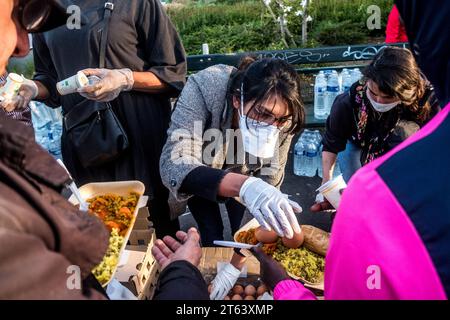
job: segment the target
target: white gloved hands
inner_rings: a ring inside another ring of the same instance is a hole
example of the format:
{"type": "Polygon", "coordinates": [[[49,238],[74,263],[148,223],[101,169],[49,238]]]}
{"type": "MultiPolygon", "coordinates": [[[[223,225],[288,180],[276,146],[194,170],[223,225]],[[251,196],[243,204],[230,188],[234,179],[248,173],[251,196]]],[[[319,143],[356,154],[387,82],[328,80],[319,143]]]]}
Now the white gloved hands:
{"type": "Polygon", "coordinates": [[[263,228],[267,230],[274,230],[280,236],[291,239],[294,233],[300,233],[301,231],[299,224],[294,212],[300,213],[303,209],[296,203],[288,199],[286,195],[276,188],[259,178],[249,177],[241,187],[239,196],[241,201],[249,210],[263,228]]]}
{"type": "Polygon", "coordinates": [[[217,275],[211,283],[212,285],[210,296],[210,300],[223,300],[230,290],[231,290],[238,279],[241,272],[240,270],[234,267],[231,263],[227,263],[217,275]]]}
{"type": "Polygon", "coordinates": [[[26,108],[30,101],[37,97],[39,91],[37,86],[34,81],[28,79],[24,79],[24,81],[21,86],[19,90],[18,94],[10,99],[5,99],[0,102],[0,106],[8,112],[16,110],[20,110],[26,108]]]}
{"type": "Polygon", "coordinates": [[[78,89],[78,93],[82,96],[88,99],[103,102],[108,102],[117,98],[122,91],[129,91],[133,88],[134,82],[133,72],[127,68],[122,69],[86,69],[81,71],[88,77],[95,76],[99,78],[97,82],[78,89]]]}

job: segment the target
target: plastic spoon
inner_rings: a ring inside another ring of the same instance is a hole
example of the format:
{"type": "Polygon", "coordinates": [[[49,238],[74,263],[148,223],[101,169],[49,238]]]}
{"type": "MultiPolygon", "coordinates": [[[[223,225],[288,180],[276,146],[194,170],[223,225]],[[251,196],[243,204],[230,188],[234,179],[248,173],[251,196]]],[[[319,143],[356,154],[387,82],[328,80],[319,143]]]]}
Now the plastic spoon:
{"type": "Polygon", "coordinates": [[[69,176],[71,180],[71,181],[67,186],[71,191],[73,193],[79,204],[79,209],[82,211],[88,211],[89,206],[88,205],[83,198],[79,190],[69,172],[63,162],[59,159],[57,159],[57,162],[65,169],[69,176]]]}
{"type": "Polygon", "coordinates": [[[255,247],[259,247],[263,244],[260,243],[253,245],[242,243],[230,241],[215,240],[213,243],[216,245],[227,247],[242,249],[250,249],[255,247]]]}

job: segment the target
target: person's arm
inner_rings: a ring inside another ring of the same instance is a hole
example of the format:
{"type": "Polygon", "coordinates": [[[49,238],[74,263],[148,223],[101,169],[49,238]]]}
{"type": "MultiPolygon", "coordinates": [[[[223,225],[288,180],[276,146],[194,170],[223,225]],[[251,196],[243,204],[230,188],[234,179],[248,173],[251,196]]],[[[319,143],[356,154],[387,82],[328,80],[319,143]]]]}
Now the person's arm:
{"type": "Polygon", "coordinates": [[[323,173],[322,184],[323,184],[328,181],[333,177],[334,168],[336,163],[337,155],[335,153],[327,151],[323,151],[322,154],[322,161],[323,173]]]}
{"type": "Polygon", "coordinates": [[[150,93],[156,94],[157,93],[163,93],[169,91],[170,87],[168,84],[162,81],[153,73],[149,71],[145,72],[136,72],[136,70],[133,74],[134,82],[133,86],[133,90],[150,93]]]}
{"type": "Polygon", "coordinates": [[[275,300],[315,300],[316,298],[312,292],[304,287],[301,283],[290,278],[281,264],[266,254],[259,248],[254,248],[250,250],[260,263],[261,267],[261,277],[263,282],[273,291],[275,300]]]}
{"type": "Polygon", "coordinates": [[[34,80],[34,82],[38,88],[38,94],[36,97],[37,100],[45,100],[49,98],[50,97],[50,93],[46,86],[41,82],[37,80],[34,80]]]}
{"type": "MultiPolygon", "coordinates": [[[[356,125],[354,122],[354,117],[353,113],[350,93],[344,93],[337,97],[334,102],[326,122],[326,129],[322,140],[323,146],[322,159],[323,175],[322,184],[331,179],[336,161],[337,154],[340,152],[345,150],[347,143],[355,130],[356,125]]],[[[353,88],[349,92],[353,92],[353,88]]]]}
{"type": "Polygon", "coordinates": [[[245,264],[246,257],[236,248],[229,263],[225,264],[218,274],[216,276],[211,283],[211,289],[210,300],[223,300],[228,293],[233,287],[238,279],[245,264]]]}
{"type": "Polygon", "coordinates": [[[171,263],[162,271],[159,277],[157,286],[153,300],[209,300],[207,285],[202,275],[196,266],[185,260],[179,260],[171,263]],[[184,288],[186,290],[180,290],[180,288],[184,288]]]}
{"type": "Polygon", "coordinates": [[[198,268],[202,252],[199,242],[200,238],[199,234],[195,228],[192,228],[186,233],[179,230],[176,235],[177,239],[167,236],[162,239],[158,239],[152,249],[152,253],[156,260],[160,266],[162,271],[158,280],[157,288],[153,300],[209,300],[207,286],[198,268]],[[180,290],[180,288],[185,288],[188,290],[180,290]]]}
{"type": "Polygon", "coordinates": [[[176,30],[159,1],[143,1],[140,14],[135,22],[138,39],[142,39],[141,45],[145,51],[146,59],[148,63],[148,67],[143,69],[147,72],[142,72],[134,73],[135,81],[134,90],[142,91],[152,93],[170,93],[174,98],[180,93],[186,81],[187,67],[187,61],[185,51],[180,38],[176,30]]]}
{"type": "Polygon", "coordinates": [[[60,96],[56,89],[57,77],[57,72],[51,57],[50,51],[42,34],[33,34],[33,54],[35,69],[33,80],[38,89],[36,100],[42,101],[48,106],[56,108],[61,105],[60,96]]]}
{"type": "Polygon", "coordinates": [[[68,299],[72,300],[85,299],[97,300],[106,298],[103,294],[90,288],[83,287],[81,276],[74,265],[64,256],[61,253],[49,250],[47,246],[42,239],[29,233],[15,231],[10,229],[0,228],[0,241],[2,244],[0,251],[0,273],[8,276],[2,278],[1,282],[0,299],[44,299],[59,300],[68,299]]]}

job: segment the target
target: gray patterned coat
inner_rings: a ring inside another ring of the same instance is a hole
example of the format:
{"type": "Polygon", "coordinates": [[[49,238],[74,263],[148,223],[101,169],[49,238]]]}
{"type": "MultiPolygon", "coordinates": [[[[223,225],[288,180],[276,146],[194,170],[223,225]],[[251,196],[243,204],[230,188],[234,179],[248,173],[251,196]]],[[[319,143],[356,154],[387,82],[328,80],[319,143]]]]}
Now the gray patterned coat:
{"type": "Polygon", "coordinates": [[[264,159],[256,158],[245,153],[236,154],[236,158],[243,160],[240,164],[232,163],[226,160],[230,153],[230,141],[234,141],[226,132],[231,129],[233,114],[233,109],[226,100],[229,78],[235,68],[230,66],[222,65],[215,65],[190,76],[178,100],[172,116],[167,141],[163,149],[160,161],[160,170],[163,183],[170,191],[169,203],[171,210],[171,217],[174,219],[185,212],[187,200],[193,195],[184,194],[179,191],[184,179],[191,171],[200,166],[209,166],[213,168],[222,169],[244,174],[256,176],[279,188],[284,178],[284,171],[292,138],[291,134],[281,133],[275,155],[273,159],[264,159]],[[218,135],[219,139],[211,139],[208,135],[204,135],[205,131],[214,136],[218,135]]]}

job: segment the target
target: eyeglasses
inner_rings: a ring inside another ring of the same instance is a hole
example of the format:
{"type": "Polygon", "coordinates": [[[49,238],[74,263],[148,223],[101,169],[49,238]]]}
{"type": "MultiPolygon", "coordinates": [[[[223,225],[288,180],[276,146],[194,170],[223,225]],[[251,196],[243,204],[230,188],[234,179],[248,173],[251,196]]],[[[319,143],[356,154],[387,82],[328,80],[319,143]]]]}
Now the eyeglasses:
{"type": "Polygon", "coordinates": [[[255,105],[250,111],[249,115],[252,119],[251,120],[258,122],[258,125],[275,125],[279,127],[289,126],[292,121],[292,115],[289,115],[281,117],[277,117],[268,110],[268,109],[261,105],[255,105]]]}
{"type": "Polygon", "coordinates": [[[49,16],[53,6],[48,0],[20,0],[18,6],[16,6],[14,10],[14,14],[18,21],[25,30],[30,33],[35,32],[39,32],[42,27],[46,22],[49,16]]]}

